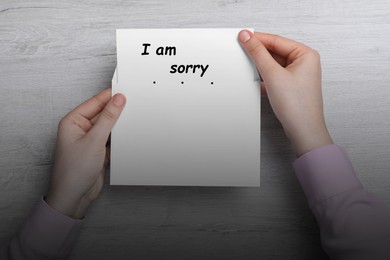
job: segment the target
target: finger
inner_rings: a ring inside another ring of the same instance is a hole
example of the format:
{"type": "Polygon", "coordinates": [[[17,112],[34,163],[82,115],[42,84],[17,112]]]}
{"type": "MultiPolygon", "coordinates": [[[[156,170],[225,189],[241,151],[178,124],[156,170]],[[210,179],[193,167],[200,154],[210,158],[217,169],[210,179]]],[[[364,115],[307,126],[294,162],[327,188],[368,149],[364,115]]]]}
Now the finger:
{"type": "Polygon", "coordinates": [[[290,60],[294,60],[300,56],[310,51],[310,47],[303,44],[287,38],[276,35],[257,32],[255,34],[256,38],[260,40],[266,48],[268,50],[285,58],[290,60]]]}
{"type": "Polygon", "coordinates": [[[274,59],[259,39],[256,36],[255,38],[253,33],[247,30],[243,30],[239,33],[238,37],[242,45],[246,51],[250,56],[257,67],[262,77],[266,80],[270,77],[281,68],[280,66],[274,59]]]}
{"type": "Polygon", "coordinates": [[[119,117],[123,109],[126,102],[125,96],[121,94],[116,94],[107,104],[101,112],[96,122],[87,135],[88,135],[98,142],[98,144],[105,146],[109,136],[112,129],[119,117]]]}
{"type": "Polygon", "coordinates": [[[100,113],[99,113],[96,115],[91,119],[90,120],[91,124],[94,125],[97,121],[100,115],[100,113]]]}
{"type": "Polygon", "coordinates": [[[90,119],[96,116],[104,108],[111,97],[111,88],[109,88],[102,91],[96,95],[91,98],[87,100],[83,103],[70,112],[70,115],[73,115],[78,114],[88,119],[90,119]]]}
{"type": "Polygon", "coordinates": [[[287,65],[287,60],[286,58],[272,52],[270,52],[271,56],[283,67],[286,67],[287,65]]]}

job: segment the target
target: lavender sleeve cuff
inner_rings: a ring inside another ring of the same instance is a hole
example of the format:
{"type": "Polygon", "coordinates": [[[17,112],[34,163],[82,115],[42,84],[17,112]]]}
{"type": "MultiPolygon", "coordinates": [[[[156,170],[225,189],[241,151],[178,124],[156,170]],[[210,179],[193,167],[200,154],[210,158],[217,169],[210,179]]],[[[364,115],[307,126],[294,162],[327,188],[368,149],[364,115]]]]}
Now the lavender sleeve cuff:
{"type": "Polygon", "coordinates": [[[337,145],[332,144],[320,147],[308,152],[294,161],[293,166],[294,170],[308,200],[310,208],[334,196],[346,191],[358,188],[363,188],[356,176],[352,165],[345,151],[337,145]]]}
{"type": "Polygon", "coordinates": [[[20,231],[21,242],[36,252],[49,257],[66,257],[69,253],[79,233],[83,220],[73,219],[65,215],[50,207],[44,200],[42,196],[41,199],[33,210],[30,216],[20,231]]]}

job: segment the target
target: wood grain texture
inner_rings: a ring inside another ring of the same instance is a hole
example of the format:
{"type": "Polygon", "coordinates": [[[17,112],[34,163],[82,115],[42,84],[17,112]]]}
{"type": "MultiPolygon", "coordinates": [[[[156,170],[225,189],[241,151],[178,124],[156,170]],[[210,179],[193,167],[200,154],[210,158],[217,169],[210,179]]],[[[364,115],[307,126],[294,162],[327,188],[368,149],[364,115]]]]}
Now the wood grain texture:
{"type": "MultiPolygon", "coordinates": [[[[386,0],[366,1],[362,0],[326,1],[294,0],[290,1],[220,0],[179,1],[173,0],[94,1],[90,0],[64,1],[33,0],[29,1],[1,0],[0,5],[0,193],[0,244],[10,239],[40,196],[46,192],[52,164],[57,124],[62,116],[86,98],[109,86],[116,62],[115,49],[115,28],[253,27],[257,30],[279,34],[301,41],[320,51],[323,65],[323,90],[327,123],[335,141],[346,149],[364,186],[384,200],[390,207],[390,72],[390,2],[386,0]]],[[[321,249],[318,229],[291,167],[294,156],[286,138],[266,99],[262,99],[262,135],[261,188],[135,187],[115,187],[105,186],[100,197],[90,210],[78,242],[70,258],[75,259],[328,259],[321,249]]]]}

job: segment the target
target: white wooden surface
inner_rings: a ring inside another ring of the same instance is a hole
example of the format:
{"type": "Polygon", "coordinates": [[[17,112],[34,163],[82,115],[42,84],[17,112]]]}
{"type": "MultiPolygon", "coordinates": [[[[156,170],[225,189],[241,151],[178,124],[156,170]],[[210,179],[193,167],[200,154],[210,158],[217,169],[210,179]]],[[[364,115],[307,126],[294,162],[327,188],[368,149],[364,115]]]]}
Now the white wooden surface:
{"type": "MultiPolygon", "coordinates": [[[[328,1],[294,0],[290,1],[218,0],[179,1],[175,0],[94,1],[90,0],[66,1],[33,0],[29,1],[1,0],[0,5],[0,206],[0,244],[10,239],[40,196],[46,192],[52,164],[57,122],[67,112],[88,97],[109,86],[116,62],[115,49],[115,28],[233,27],[253,27],[257,30],[279,34],[304,42],[322,53],[324,99],[327,123],[335,141],[346,149],[364,186],[382,198],[390,207],[390,2],[386,0],[366,1],[362,0],[328,1]]],[[[320,247],[318,228],[308,208],[302,191],[292,172],[293,153],[267,101],[263,98],[262,111],[262,188],[133,187],[115,187],[105,186],[101,196],[90,212],[70,259],[260,259],[327,259],[320,247]]]]}

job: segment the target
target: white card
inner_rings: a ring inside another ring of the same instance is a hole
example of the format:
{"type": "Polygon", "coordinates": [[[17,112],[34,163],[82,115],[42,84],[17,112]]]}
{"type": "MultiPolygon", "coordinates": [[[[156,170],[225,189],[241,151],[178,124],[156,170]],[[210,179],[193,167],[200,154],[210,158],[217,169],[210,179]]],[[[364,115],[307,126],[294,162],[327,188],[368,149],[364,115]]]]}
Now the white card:
{"type": "Polygon", "coordinates": [[[127,99],[127,103],[111,134],[111,173],[110,180],[112,185],[174,185],[197,186],[260,186],[260,87],[254,67],[237,40],[238,32],[242,29],[122,29],[117,31],[117,69],[114,74],[112,94],[123,93],[127,99]]]}

